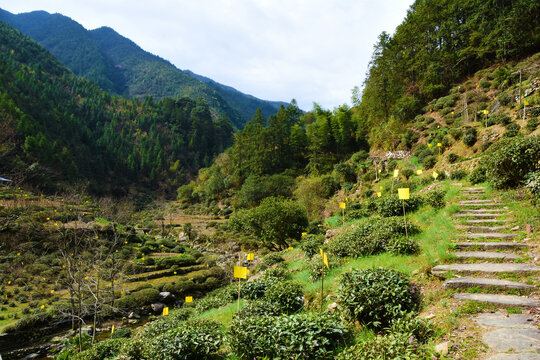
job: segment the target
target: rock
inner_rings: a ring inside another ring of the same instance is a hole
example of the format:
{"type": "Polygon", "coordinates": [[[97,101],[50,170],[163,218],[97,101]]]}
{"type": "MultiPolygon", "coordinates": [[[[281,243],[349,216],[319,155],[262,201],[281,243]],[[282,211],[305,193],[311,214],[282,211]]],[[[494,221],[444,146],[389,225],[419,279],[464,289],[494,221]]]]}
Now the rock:
{"type": "Polygon", "coordinates": [[[338,233],[334,230],[327,230],[325,234],[326,239],[328,239],[333,237],[338,233]]]}
{"type": "Polygon", "coordinates": [[[435,347],[435,351],[441,355],[445,355],[448,354],[449,350],[449,342],[442,342],[444,343],[437,344],[435,347]]]}
{"type": "Polygon", "coordinates": [[[516,226],[512,228],[509,230],[514,231],[519,230],[521,228],[518,226],[516,226]]]}
{"type": "Polygon", "coordinates": [[[528,222],[526,225],[526,232],[528,235],[532,234],[532,227],[528,222]]]}
{"type": "Polygon", "coordinates": [[[129,321],[128,319],[128,324],[129,324],[133,325],[138,323],[140,321],[136,319],[130,319],[129,321]]]}
{"type": "Polygon", "coordinates": [[[154,312],[158,313],[162,312],[163,309],[166,305],[160,302],[158,302],[153,304],[152,303],[151,307],[154,312]]]}
{"type": "Polygon", "coordinates": [[[161,292],[159,293],[160,297],[160,302],[166,303],[172,303],[176,301],[176,297],[172,294],[169,292],[161,292]]]}
{"type": "Polygon", "coordinates": [[[39,355],[41,354],[34,353],[30,354],[24,357],[23,360],[37,359],[41,356],[39,355]]]}
{"type": "Polygon", "coordinates": [[[337,308],[338,305],[337,302],[334,302],[328,305],[328,310],[333,311],[337,308]]]}
{"type": "Polygon", "coordinates": [[[88,333],[86,334],[91,334],[92,332],[92,326],[87,326],[85,327],[84,327],[80,330],[83,332],[88,333]]]}
{"type": "Polygon", "coordinates": [[[128,316],[128,319],[139,319],[140,317],[139,315],[134,312],[130,312],[128,316]]]}

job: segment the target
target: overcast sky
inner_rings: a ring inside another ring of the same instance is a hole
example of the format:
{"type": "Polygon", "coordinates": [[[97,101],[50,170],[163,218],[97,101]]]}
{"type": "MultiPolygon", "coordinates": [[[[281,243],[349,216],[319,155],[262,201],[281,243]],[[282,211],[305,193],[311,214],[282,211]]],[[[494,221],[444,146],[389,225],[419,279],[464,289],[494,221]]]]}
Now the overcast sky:
{"type": "Polygon", "coordinates": [[[150,1],[124,0],[3,0],[0,7],[13,13],[43,10],[68,16],[90,29],[108,25],[146,50],[168,60],[181,69],[187,69],[262,99],[288,101],[295,97],[302,109],[310,110],[314,101],[329,109],[350,102],[351,90],[355,85],[362,85],[375,41],[382,31],[393,33],[404,18],[413,0],[154,0],[150,1]]]}

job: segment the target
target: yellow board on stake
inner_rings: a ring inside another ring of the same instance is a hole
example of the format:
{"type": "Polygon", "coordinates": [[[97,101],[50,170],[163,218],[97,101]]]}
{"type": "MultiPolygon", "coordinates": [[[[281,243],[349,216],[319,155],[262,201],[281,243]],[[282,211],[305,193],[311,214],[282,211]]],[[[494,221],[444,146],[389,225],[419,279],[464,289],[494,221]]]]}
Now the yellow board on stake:
{"type": "Polygon", "coordinates": [[[393,173],[394,178],[397,178],[399,174],[399,170],[397,169],[395,169],[393,173]]]}
{"type": "Polygon", "coordinates": [[[113,334],[115,330],[115,326],[113,325],[112,324],[111,331],[111,336],[113,334]]]}
{"type": "Polygon", "coordinates": [[[437,143],[438,148],[439,147],[442,147],[442,143],[437,143]]]}
{"type": "Polygon", "coordinates": [[[379,189],[382,190],[385,188],[382,186],[380,186],[379,189]]]}
{"type": "Polygon", "coordinates": [[[418,175],[422,175],[422,170],[420,169],[416,171],[417,176],[418,175]]]}
{"type": "Polygon", "coordinates": [[[398,188],[398,195],[399,199],[404,200],[408,200],[410,197],[409,188],[398,188]]]}
{"type": "Polygon", "coordinates": [[[382,195],[382,193],[381,192],[377,192],[377,197],[379,197],[379,199],[382,195]]]}
{"type": "Polygon", "coordinates": [[[437,179],[439,175],[438,173],[434,171],[432,174],[432,177],[435,179],[437,179]]]}
{"type": "Polygon", "coordinates": [[[234,269],[233,274],[234,278],[238,278],[245,279],[247,278],[248,270],[246,267],[238,266],[234,266],[234,269]]]}
{"type": "Polygon", "coordinates": [[[490,114],[489,113],[489,111],[487,110],[483,110],[483,114],[486,115],[490,114]]]}
{"type": "Polygon", "coordinates": [[[529,102],[526,100],[524,100],[524,105],[527,106],[529,105],[529,102]]]}
{"type": "Polygon", "coordinates": [[[193,301],[193,300],[192,296],[186,296],[185,299],[185,303],[192,303],[193,301]]]}
{"type": "Polygon", "coordinates": [[[344,209],[346,208],[346,206],[345,202],[339,202],[339,208],[344,209]]]}
{"type": "Polygon", "coordinates": [[[169,309],[168,307],[164,307],[163,310],[163,316],[168,316],[169,314],[169,309]]]}
{"type": "Polygon", "coordinates": [[[428,147],[432,147],[432,144],[430,143],[429,142],[428,147]]]}
{"type": "Polygon", "coordinates": [[[301,232],[303,233],[300,235],[305,236],[307,235],[307,232],[301,232]]]}
{"type": "Polygon", "coordinates": [[[248,254],[247,253],[247,258],[245,258],[249,261],[253,261],[254,259],[254,254],[252,253],[248,254]]]}

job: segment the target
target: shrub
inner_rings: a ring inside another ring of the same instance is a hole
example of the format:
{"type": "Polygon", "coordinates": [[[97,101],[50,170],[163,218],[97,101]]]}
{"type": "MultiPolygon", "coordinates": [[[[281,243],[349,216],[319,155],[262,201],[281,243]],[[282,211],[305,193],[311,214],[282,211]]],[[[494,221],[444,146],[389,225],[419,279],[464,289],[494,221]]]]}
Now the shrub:
{"type": "Polygon", "coordinates": [[[116,330],[115,331],[115,332],[109,337],[113,339],[124,338],[129,338],[132,336],[132,332],[131,328],[127,327],[123,327],[116,330]]]}
{"type": "Polygon", "coordinates": [[[89,349],[82,352],[72,357],[73,360],[102,360],[110,358],[115,358],[119,354],[122,347],[126,340],[127,339],[119,338],[117,339],[110,339],[99,342],[95,344],[89,349]]]}
{"type": "Polygon", "coordinates": [[[257,206],[264,198],[272,196],[278,197],[281,196],[286,198],[292,196],[292,191],[295,181],[293,178],[288,176],[278,174],[276,175],[258,177],[260,176],[253,175],[249,176],[245,181],[237,195],[236,207],[250,207],[257,206]]]}
{"type": "Polygon", "coordinates": [[[419,253],[420,248],[418,244],[414,240],[403,237],[396,237],[388,240],[384,247],[385,251],[389,252],[395,255],[410,255],[419,253]]]}
{"type": "Polygon", "coordinates": [[[418,360],[427,358],[424,349],[418,347],[419,344],[415,340],[411,341],[410,337],[400,333],[397,334],[379,335],[372,339],[360,342],[346,349],[337,356],[335,360],[382,360],[395,359],[418,360]]]}
{"type": "Polygon", "coordinates": [[[273,285],[281,281],[280,279],[273,277],[266,276],[264,277],[260,277],[255,280],[246,282],[242,287],[241,294],[242,298],[251,299],[255,299],[262,298],[267,290],[273,285]]]}
{"type": "Polygon", "coordinates": [[[521,129],[520,125],[514,122],[513,122],[506,125],[506,129],[509,131],[517,131],[521,129]]]}
{"type": "Polygon", "coordinates": [[[405,275],[394,270],[378,268],[380,269],[356,270],[344,274],[340,282],[339,297],[339,303],[347,317],[351,320],[357,320],[366,326],[378,329],[385,328],[395,319],[403,317],[407,312],[417,312],[420,302],[420,291],[410,283],[405,275]]]}
{"type": "Polygon", "coordinates": [[[437,160],[435,156],[430,155],[430,156],[425,157],[422,162],[423,165],[425,169],[430,169],[434,167],[437,162],[437,160]]]}
{"type": "Polygon", "coordinates": [[[508,130],[503,134],[503,138],[511,138],[515,137],[519,135],[519,130],[508,130]]]}
{"type": "Polygon", "coordinates": [[[486,172],[486,168],[481,166],[477,166],[472,172],[469,178],[469,180],[473,185],[485,182],[487,179],[486,172]]]}
{"type": "Polygon", "coordinates": [[[141,290],[125,296],[117,300],[115,304],[118,308],[126,310],[135,310],[149,305],[156,302],[160,299],[159,290],[152,288],[147,288],[142,290],[141,290]]]}
{"type": "Polygon", "coordinates": [[[475,128],[467,128],[465,132],[465,135],[463,139],[463,143],[469,147],[471,147],[476,143],[477,139],[477,132],[475,128]]]}
{"type": "Polygon", "coordinates": [[[224,337],[220,329],[220,324],[216,322],[208,320],[195,320],[187,323],[180,328],[168,331],[151,339],[145,347],[144,352],[145,356],[150,359],[171,360],[212,359],[216,354],[223,342],[224,337]]]}
{"type": "Polygon", "coordinates": [[[264,316],[277,316],[281,314],[279,309],[276,305],[264,300],[256,300],[252,301],[246,301],[241,309],[235,313],[234,318],[238,318],[242,319],[259,317],[264,316]]]}
{"type": "Polygon", "coordinates": [[[281,254],[277,253],[269,253],[263,260],[263,264],[267,266],[272,266],[276,264],[284,262],[285,260],[281,254]]]}
{"type": "Polygon", "coordinates": [[[302,242],[299,247],[304,251],[304,256],[310,259],[316,254],[319,253],[319,249],[324,245],[325,235],[315,235],[309,234],[302,237],[302,242]]]}
{"type": "Polygon", "coordinates": [[[265,294],[266,300],[277,306],[282,313],[293,313],[303,309],[303,291],[302,286],[300,283],[292,281],[282,281],[275,284],[268,288],[265,294]]]}
{"type": "Polygon", "coordinates": [[[453,153],[449,153],[447,156],[447,158],[448,162],[452,164],[458,161],[459,160],[459,156],[457,154],[453,153]]]}
{"type": "Polygon", "coordinates": [[[532,194],[534,199],[534,203],[536,204],[540,203],[540,171],[535,171],[528,174],[525,181],[525,185],[528,191],[532,194]]]}
{"type": "Polygon", "coordinates": [[[489,141],[487,141],[483,143],[480,148],[482,152],[485,152],[493,143],[489,141]]]}
{"type": "Polygon", "coordinates": [[[526,126],[526,129],[531,132],[535,131],[538,126],[539,122],[537,117],[533,117],[529,119],[526,126]]]}
{"type": "Polygon", "coordinates": [[[450,179],[453,180],[460,180],[466,177],[467,176],[467,172],[464,170],[455,170],[450,173],[450,179]]]}
{"type": "Polygon", "coordinates": [[[414,172],[410,169],[408,168],[401,171],[401,173],[407,180],[412,176],[414,172]]]}
{"type": "Polygon", "coordinates": [[[501,105],[506,106],[508,106],[512,101],[512,97],[506,93],[504,92],[502,93],[500,93],[498,97],[498,101],[499,101],[501,105]]]}
{"type": "Polygon", "coordinates": [[[256,208],[248,210],[238,210],[229,222],[232,229],[238,231],[248,233],[261,240],[264,246],[273,250],[278,250],[287,247],[290,239],[299,239],[303,230],[307,227],[308,221],[306,209],[298,203],[292,200],[282,200],[278,198],[271,197],[263,200],[260,206],[256,208]]]}
{"type": "Polygon", "coordinates": [[[308,267],[310,276],[308,277],[312,281],[317,281],[322,277],[323,271],[326,276],[329,271],[339,265],[339,259],[331,253],[327,253],[328,267],[323,266],[322,260],[322,256],[319,254],[315,255],[311,260],[308,267]]]}
{"type": "Polygon", "coordinates": [[[406,316],[393,320],[388,330],[391,333],[399,334],[403,334],[410,338],[411,337],[420,343],[427,343],[434,333],[434,329],[432,324],[428,321],[417,317],[414,313],[408,313],[406,316]]]}
{"type": "Polygon", "coordinates": [[[438,209],[443,208],[446,204],[444,199],[446,195],[446,191],[445,191],[441,189],[435,189],[428,192],[428,193],[424,195],[424,199],[425,203],[436,209],[438,209]]]}
{"type": "MultiPolygon", "coordinates": [[[[397,197],[399,196],[388,196],[383,198],[379,201],[377,210],[380,215],[384,217],[387,217],[403,215],[403,202],[397,197]]],[[[411,195],[409,200],[405,200],[404,203],[406,212],[409,213],[416,211],[422,203],[421,197],[413,195],[411,195]]]]}
{"type": "Polygon", "coordinates": [[[521,184],[525,178],[527,174],[538,169],[538,160],[540,157],[540,138],[536,136],[528,138],[520,138],[499,144],[498,148],[489,154],[486,161],[486,175],[492,185],[497,189],[515,187],[521,184]]]}
{"type": "Polygon", "coordinates": [[[228,302],[227,300],[222,297],[212,296],[207,296],[203,298],[198,300],[197,301],[195,305],[195,311],[200,314],[208,310],[215,308],[219,308],[227,304],[228,302]]]}
{"type": "Polygon", "coordinates": [[[326,314],[302,313],[293,315],[276,317],[267,316],[244,318],[238,318],[233,321],[229,330],[229,341],[233,354],[242,360],[251,360],[257,358],[311,360],[332,359],[336,349],[343,345],[349,339],[349,331],[343,322],[337,317],[326,314]]]}

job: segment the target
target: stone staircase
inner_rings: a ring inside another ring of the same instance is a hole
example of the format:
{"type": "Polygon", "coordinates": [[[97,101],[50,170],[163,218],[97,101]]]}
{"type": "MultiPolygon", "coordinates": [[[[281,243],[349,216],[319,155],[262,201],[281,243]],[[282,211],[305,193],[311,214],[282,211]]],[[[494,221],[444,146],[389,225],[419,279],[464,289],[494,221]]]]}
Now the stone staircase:
{"type": "MultiPolygon", "coordinates": [[[[444,283],[443,287],[463,290],[474,289],[474,292],[463,292],[454,294],[454,298],[461,300],[476,301],[493,304],[499,307],[531,308],[540,306],[540,300],[528,295],[537,288],[520,281],[511,281],[505,278],[516,280],[532,275],[540,275],[540,267],[526,262],[530,248],[529,244],[519,239],[519,234],[505,231],[511,231],[505,224],[510,222],[511,212],[500,203],[493,199],[482,199],[486,193],[483,187],[463,188],[462,194],[467,199],[459,202],[460,212],[454,215],[457,228],[466,232],[453,246],[455,263],[435,266],[432,270],[433,275],[448,278],[444,283]],[[508,295],[510,291],[520,295],[508,295]]],[[[515,345],[523,341],[524,346],[504,350],[491,346],[488,340],[483,340],[496,353],[488,360],[540,359],[540,331],[536,330],[535,335],[524,339],[515,339],[515,345]]],[[[496,330],[490,333],[494,333],[507,330],[509,339],[518,336],[511,324],[512,316],[500,317],[496,330]],[[507,318],[508,324],[503,320],[507,318]]],[[[485,336],[490,337],[489,332],[485,336]]]]}

